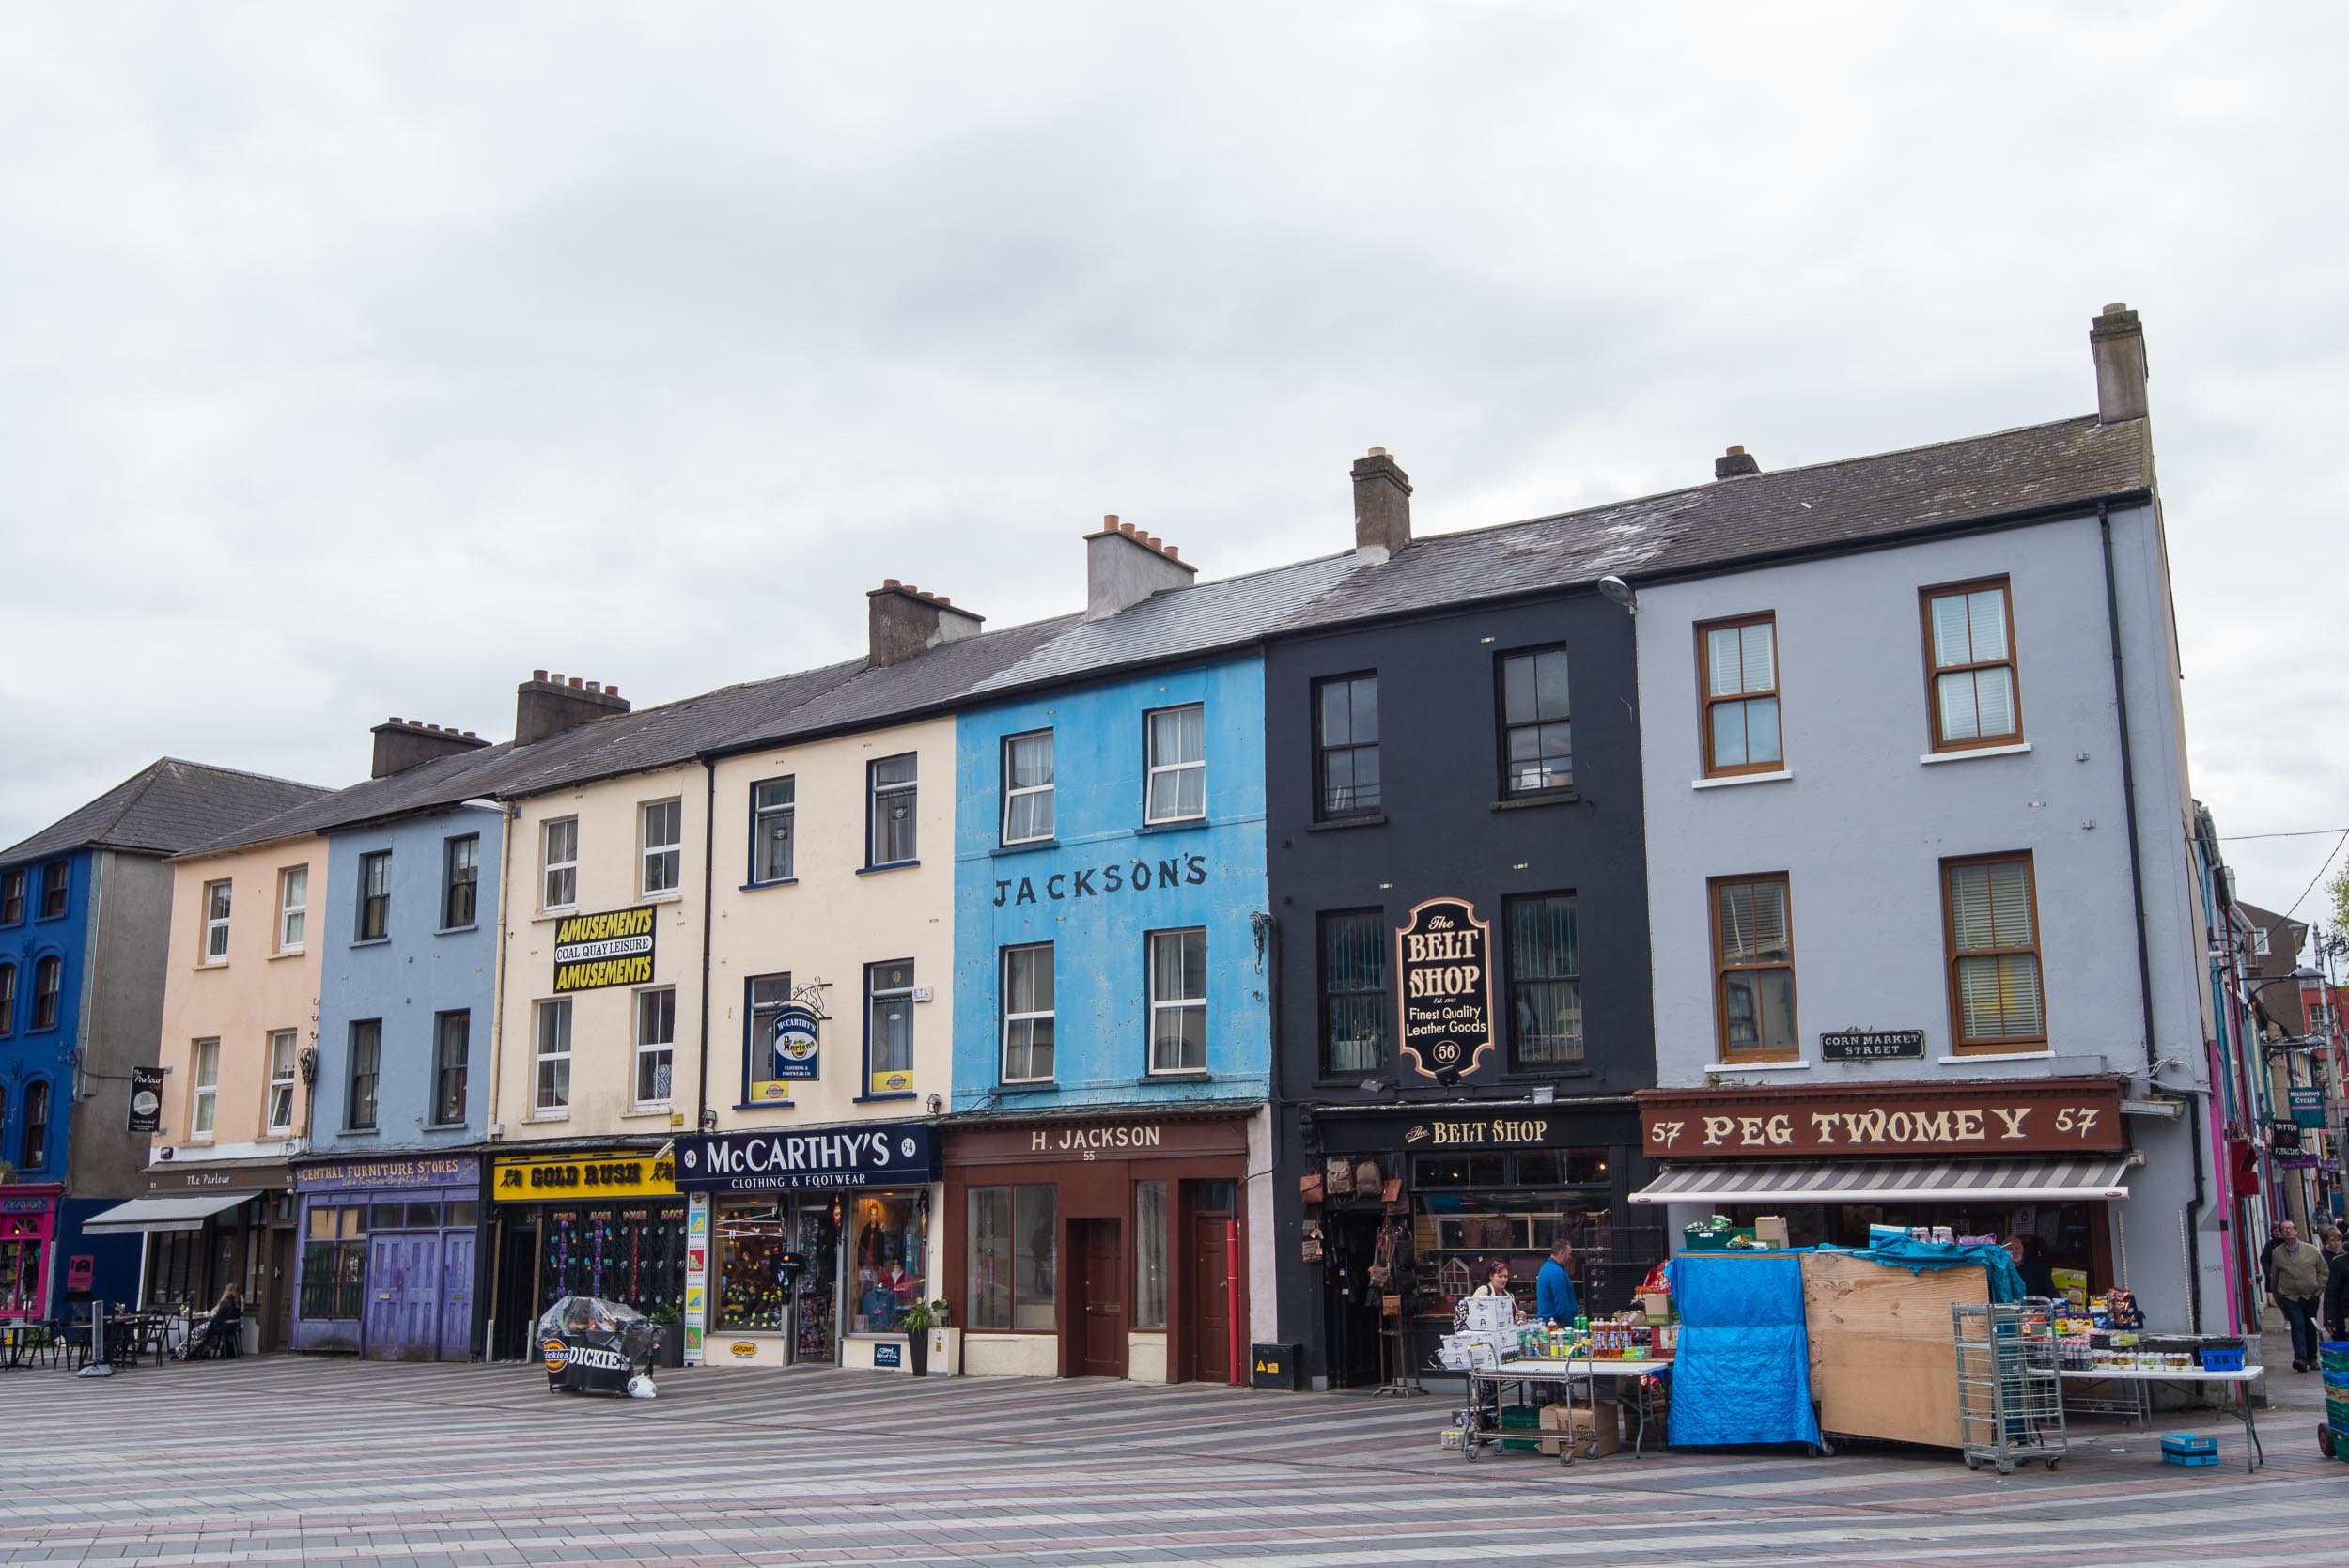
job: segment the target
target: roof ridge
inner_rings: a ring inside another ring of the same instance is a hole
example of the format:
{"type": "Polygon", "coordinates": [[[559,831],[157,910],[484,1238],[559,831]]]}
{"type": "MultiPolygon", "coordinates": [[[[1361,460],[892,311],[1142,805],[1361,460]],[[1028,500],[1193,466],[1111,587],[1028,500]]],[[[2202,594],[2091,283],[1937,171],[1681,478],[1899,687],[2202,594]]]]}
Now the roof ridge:
{"type": "MultiPolygon", "coordinates": [[[[2097,422],[2100,416],[2092,413],[2035,422],[1935,442],[1776,469],[1766,469],[1753,474],[1736,476],[1737,481],[1773,478],[1883,460],[2073,425],[2097,422]]],[[[1661,502],[1687,495],[1708,492],[1728,481],[1716,478],[1661,490],[1527,518],[1436,533],[1414,538],[1411,546],[1438,541],[1485,536],[1508,529],[1552,522],[1661,502]]],[[[2116,424],[2142,423],[2132,419],[2116,424]]]]}
{"type": "Polygon", "coordinates": [[[332,793],[334,786],[322,786],[276,775],[199,762],[167,754],[158,759],[158,764],[166,763],[216,774],[231,776],[314,790],[322,793],[332,793]]]}
{"type": "Polygon", "coordinates": [[[178,765],[178,759],[164,756],[148,765],[130,781],[136,785],[128,794],[119,808],[101,826],[87,835],[87,843],[102,843],[155,784],[163,768],[168,765],[178,765]]]}

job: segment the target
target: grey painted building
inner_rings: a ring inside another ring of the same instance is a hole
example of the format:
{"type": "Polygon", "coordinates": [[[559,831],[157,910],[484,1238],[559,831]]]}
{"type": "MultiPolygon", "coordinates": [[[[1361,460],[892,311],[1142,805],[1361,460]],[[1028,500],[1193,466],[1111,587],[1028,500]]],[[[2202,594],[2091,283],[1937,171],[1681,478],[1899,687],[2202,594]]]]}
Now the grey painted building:
{"type": "Polygon", "coordinates": [[[2034,1262],[2133,1289],[2155,1325],[2226,1327],[2224,1187],[2212,1161],[2206,920],[2196,877],[2172,613],[2135,314],[2114,306],[2095,323],[2099,415],[1903,454],[1768,474],[1734,451],[1714,488],[1766,488],[1781,530],[1748,559],[1635,577],[1659,1094],[1644,1106],[1650,1154],[1665,1161],[1672,1231],[1716,1213],[1786,1218],[1796,1239],[1864,1244],[1869,1221],[2026,1236],[2034,1262]],[[1945,468],[1951,478],[1857,527],[1804,535],[1804,520],[1890,469],[1945,468]],[[2003,489],[2004,507],[1975,505],[1968,471],[2003,489]]]}

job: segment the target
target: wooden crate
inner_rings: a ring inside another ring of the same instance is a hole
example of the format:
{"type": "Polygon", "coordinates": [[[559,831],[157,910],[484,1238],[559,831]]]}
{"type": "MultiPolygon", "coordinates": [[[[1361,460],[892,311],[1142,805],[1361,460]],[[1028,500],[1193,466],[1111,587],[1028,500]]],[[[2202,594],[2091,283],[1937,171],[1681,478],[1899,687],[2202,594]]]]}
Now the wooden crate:
{"type": "Polygon", "coordinates": [[[1809,1253],[1801,1258],[1813,1398],[1819,1402],[1821,1427],[1828,1433],[1952,1448],[1962,1447],[1955,1354],[1951,1308],[1954,1303],[1988,1300],[1986,1271],[1980,1265],[1917,1273],[1835,1253],[1809,1253]]]}

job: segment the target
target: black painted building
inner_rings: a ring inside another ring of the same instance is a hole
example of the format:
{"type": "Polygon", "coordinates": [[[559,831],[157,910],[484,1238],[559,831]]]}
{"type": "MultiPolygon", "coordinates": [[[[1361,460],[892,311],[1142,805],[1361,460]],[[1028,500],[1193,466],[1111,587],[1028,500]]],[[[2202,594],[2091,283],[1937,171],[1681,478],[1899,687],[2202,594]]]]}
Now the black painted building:
{"type": "Polygon", "coordinates": [[[1577,1282],[1585,1312],[1621,1309],[1665,1245],[1654,1210],[1632,1209],[1626,1196],[1647,1179],[1631,1093],[1656,1081],[1632,617],[1595,587],[1625,542],[1561,536],[1538,522],[1410,541],[1408,480],[1377,451],[1355,465],[1358,552],[1384,551],[1268,646],[1267,669],[1268,889],[1276,930],[1274,1246],[1280,1339],[1305,1344],[1307,1370],[1337,1386],[1379,1381],[1398,1353],[1423,1366],[1456,1299],[1504,1260],[1529,1309],[1535,1272],[1561,1229],[1577,1244],[1577,1282]]]}

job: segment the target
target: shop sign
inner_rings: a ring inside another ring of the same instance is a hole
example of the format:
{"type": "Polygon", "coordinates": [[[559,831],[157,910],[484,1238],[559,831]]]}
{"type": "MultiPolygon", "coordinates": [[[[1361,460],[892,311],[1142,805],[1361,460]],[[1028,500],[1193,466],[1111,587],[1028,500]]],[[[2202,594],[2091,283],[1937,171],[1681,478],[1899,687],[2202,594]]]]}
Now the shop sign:
{"type": "Polygon", "coordinates": [[[674,1179],[674,1164],[669,1158],[632,1155],[592,1158],[501,1158],[494,1161],[492,1197],[497,1202],[573,1201],[584,1197],[673,1196],[680,1189],[674,1179]]]}
{"type": "Polygon", "coordinates": [[[288,1188],[293,1181],[288,1168],[281,1163],[249,1168],[157,1167],[147,1172],[150,1192],[213,1192],[236,1189],[254,1191],[288,1188]]]}
{"type": "Polygon", "coordinates": [[[1569,1144],[1566,1118],[1555,1114],[1521,1112],[1431,1117],[1413,1123],[1404,1133],[1404,1145],[1412,1152],[1470,1148],[1552,1147],[1569,1144]]]}
{"type": "Polygon", "coordinates": [[[878,1123],[863,1126],[803,1132],[742,1132],[687,1136],[677,1139],[677,1183],[680,1190],[730,1192],[920,1184],[939,1179],[938,1155],[931,1126],[926,1123],[878,1123]]]}
{"type": "Polygon", "coordinates": [[[1477,919],[1470,902],[1439,897],[1413,906],[1408,924],[1396,932],[1402,1021],[1400,1044],[1421,1075],[1449,1081],[1474,1072],[1493,1044],[1489,923],[1477,919]]]}
{"type": "Polygon", "coordinates": [[[948,1164],[1173,1159],[1245,1154],[1244,1126],[1229,1117],[1172,1116],[1143,1121],[1032,1121],[1007,1126],[956,1126],[948,1133],[944,1157],[948,1164]]]}
{"type": "Polygon", "coordinates": [[[481,1172],[477,1156],[449,1156],[342,1161],[304,1167],[295,1173],[296,1189],[306,1192],[350,1190],[366,1188],[435,1188],[477,1183],[481,1172]]]}
{"type": "Polygon", "coordinates": [[[67,1290],[76,1292],[87,1291],[92,1288],[94,1273],[94,1255],[85,1254],[76,1254],[70,1257],[68,1270],[67,1290]]]}
{"type": "Polygon", "coordinates": [[[126,1128],[132,1133],[156,1133],[160,1128],[160,1110],[166,1070],[162,1067],[135,1066],[131,1069],[131,1086],[126,1128]]]}
{"type": "Polygon", "coordinates": [[[2009,1083],[1972,1083],[1846,1091],[1750,1089],[1644,1091],[1639,1094],[1645,1152],[1656,1158],[1927,1154],[2120,1153],[2126,1148],[2117,1080],[2099,1079],[2045,1079],[2009,1083]]]}
{"type": "Polygon", "coordinates": [[[765,1055],[772,1076],[751,1080],[747,1098],[753,1103],[786,1103],[791,1098],[790,1083],[819,1079],[820,1016],[813,1007],[795,1001],[780,1007],[772,1023],[772,1050],[765,1055]]]}
{"type": "Polygon", "coordinates": [[[607,987],[650,985],[654,977],[656,909],[651,906],[638,906],[621,909],[562,917],[557,924],[554,940],[553,991],[558,994],[607,987]]]}
{"type": "Polygon", "coordinates": [[[1877,1031],[1848,1030],[1819,1036],[1822,1059],[1831,1061],[1863,1061],[1906,1059],[1921,1059],[1924,1054],[1924,1032],[1919,1030],[1877,1031]]]}
{"type": "Polygon", "coordinates": [[[12,1214],[47,1214],[53,1200],[47,1195],[12,1194],[0,1197],[0,1213],[12,1214]]]}
{"type": "Polygon", "coordinates": [[[2295,1154],[2279,1154],[2273,1157],[2272,1162],[2275,1168],[2285,1170],[2310,1170],[2319,1168],[2319,1157],[2313,1154],[2298,1153],[2295,1154]]]}
{"type": "Polygon", "coordinates": [[[880,1342],[873,1345],[874,1364],[877,1369],[884,1368],[896,1369],[902,1367],[903,1345],[895,1343],[880,1342]]]}
{"type": "Polygon", "coordinates": [[[748,1360],[754,1358],[758,1353],[758,1345],[753,1342],[737,1340],[728,1346],[728,1354],[735,1358],[740,1360],[748,1360]]]}
{"type": "Polygon", "coordinates": [[[995,879],[993,906],[998,908],[1036,903],[1070,901],[1092,896],[1112,896],[1206,884],[1207,872],[1206,857],[1200,853],[1153,860],[1121,861],[1043,876],[995,879]]]}
{"type": "Polygon", "coordinates": [[[630,1362],[618,1351],[605,1348],[568,1344],[560,1338],[550,1336],[541,1343],[545,1368],[551,1373],[560,1373],[568,1366],[579,1366],[592,1369],[625,1372],[630,1369],[630,1362]]]}
{"type": "Polygon", "coordinates": [[[2302,1127],[2323,1128],[2326,1124],[2323,1089],[2316,1087],[2289,1087],[2287,1091],[2287,1100],[2292,1121],[2302,1127]]]}
{"type": "Polygon", "coordinates": [[[1161,1146],[1164,1129],[1149,1123],[1095,1126],[1066,1126],[1031,1130],[1029,1152],[1038,1156],[1066,1156],[1093,1161],[1105,1153],[1119,1154],[1155,1150],[1161,1146]]]}

